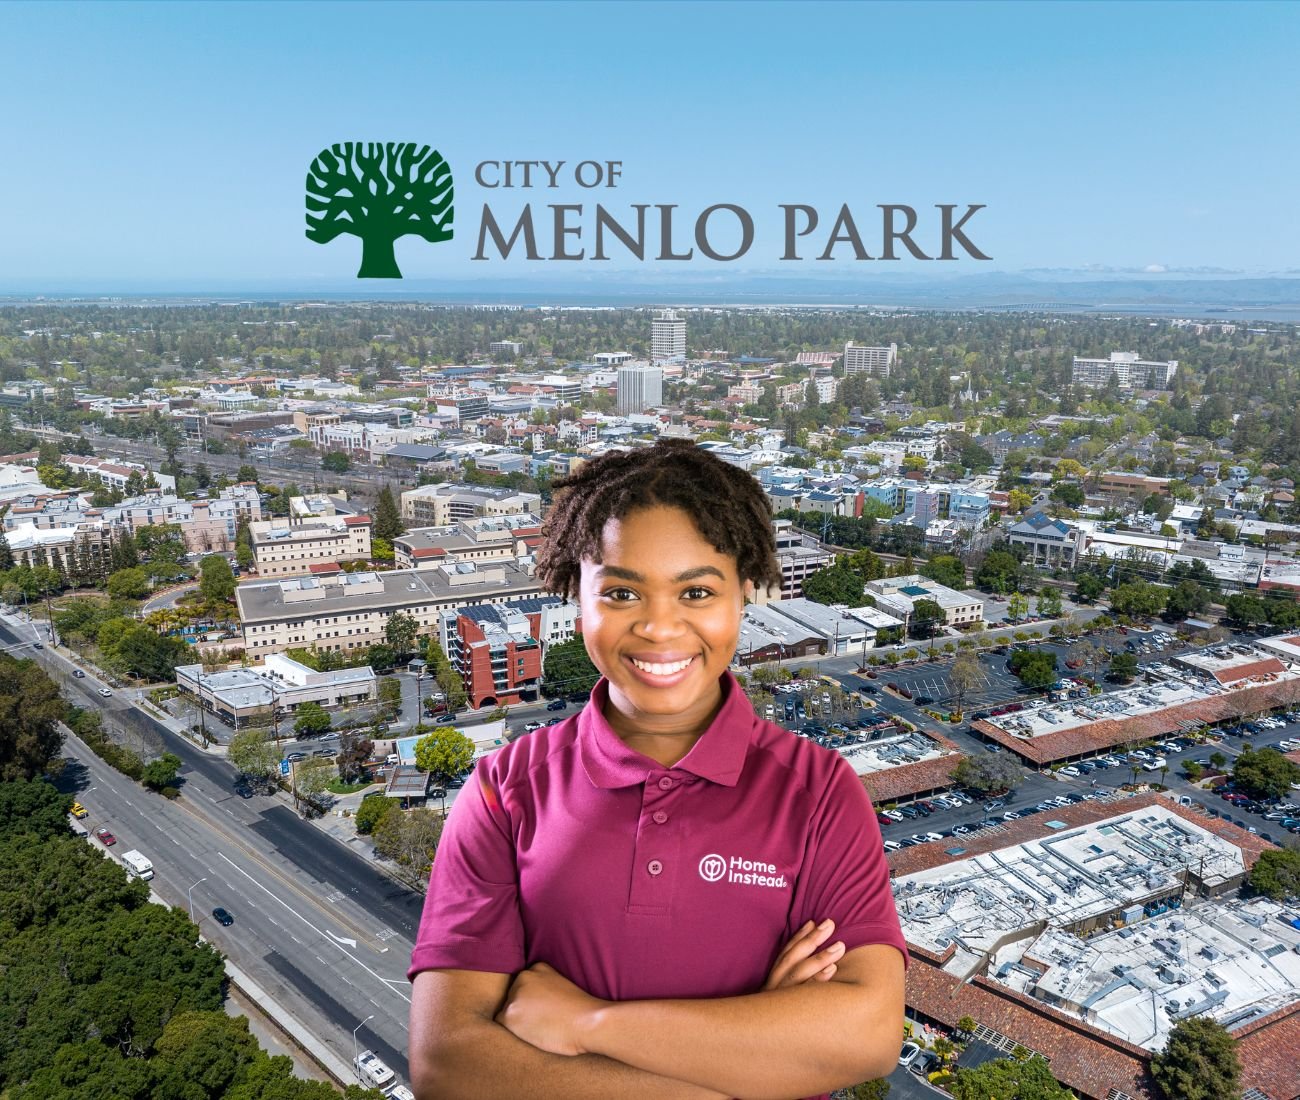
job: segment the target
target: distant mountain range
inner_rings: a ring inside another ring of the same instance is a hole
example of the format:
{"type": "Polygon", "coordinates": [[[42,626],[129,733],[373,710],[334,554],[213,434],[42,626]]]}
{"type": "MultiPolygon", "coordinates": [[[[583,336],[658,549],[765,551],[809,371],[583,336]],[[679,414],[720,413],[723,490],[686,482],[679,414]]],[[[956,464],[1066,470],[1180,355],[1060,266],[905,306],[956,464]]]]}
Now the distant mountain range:
{"type": "Polygon", "coordinates": [[[41,299],[264,300],[409,300],[455,304],[568,305],[708,304],[749,306],[798,305],[939,309],[1038,309],[1068,312],[1149,312],[1162,315],[1236,313],[1264,318],[1300,319],[1300,278],[1113,274],[1090,272],[991,273],[938,277],[922,273],[848,274],[833,272],[727,272],[686,268],[668,274],[612,271],[583,275],[568,273],[547,277],[505,275],[490,279],[407,279],[391,282],[344,280],[174,280],[152,285],[145,282],[55,287],[0,285],[0,305],[41,299]]]}

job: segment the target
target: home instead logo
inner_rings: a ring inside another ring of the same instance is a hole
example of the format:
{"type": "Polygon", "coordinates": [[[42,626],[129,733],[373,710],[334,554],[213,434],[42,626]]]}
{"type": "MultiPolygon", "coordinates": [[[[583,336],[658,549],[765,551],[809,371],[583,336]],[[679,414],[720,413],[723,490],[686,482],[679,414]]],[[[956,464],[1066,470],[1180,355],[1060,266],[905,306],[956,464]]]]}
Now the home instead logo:
{"type": "MultiPolygon", "coordinates": [[[[622,184],[623,162],[611,160],[483,160],[474,167],[473,180],[493,201],[483,203],[471,261],[600,262],[617,259],[645,262],[697,261],[727,263],[746,257],[786,262],[851,260],[866,261],[992,259],[971,239],[969,223],[985,204],[936,203],[930,215],[904,203],[843,204],[824,210],[806,203],[779,203],[756,219],[746,205],[717,201],[692,212],[675,202],[617,204],[609,195],[622,184]],[[514,202],[516,192],[538,190],[600,196],[601,201],[514,202]]],[[[434,244],[452,240],[453,186],[451,169],[443,157],[428,146],[350,142],[333,145],[316,156],[307,175],[307,238],[323,245],[346,233],[362,238],[363,254],[358,278],[400,278],[393,245],[401,236],[416,235],[434,244]]]]}
{"type": "Polygon", "coordinates": [[[412,143],[376,143],[344,142],[321,151],[313,161],[306,178],[307,238],[323,245],[346,233],[362,239],[362,259],[357,278],[402,278],[395,256],[394,243],[401,237],[414,234],[433,244],[452,240],[454,186],[451,170],[443,156],[429,146],[412,143]]]}

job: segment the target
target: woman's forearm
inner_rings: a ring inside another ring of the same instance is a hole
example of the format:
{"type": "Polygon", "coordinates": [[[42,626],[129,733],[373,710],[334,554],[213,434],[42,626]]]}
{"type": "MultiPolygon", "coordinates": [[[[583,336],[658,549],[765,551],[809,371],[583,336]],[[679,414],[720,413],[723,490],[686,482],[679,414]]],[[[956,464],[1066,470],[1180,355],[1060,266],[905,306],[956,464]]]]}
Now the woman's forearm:
{"type": "Polygon", "coordinates": [[[727,1100],[730,1095],[625,1064],[608,1057],[594,1054],[568,1057],[544,1052],[513,1036],[507,1029],[489,1020],[472,1020],[418,1052],[413,1049],[411,1069],[416,1095],[422,1100],[515,1100],[523,1095],[533,1100],[607,1100],[611,1097],[635,1096],[640,1100],[727,1100]]]}
{"type": "Polygon", "coordinates": [[[633,1001],[604,1004],[580,1025],[584,1048],[646,1071],[694,1082],[723,1094],[754,1100],[788,1100],[844,1087],[887,1074],[895,1064],[902,1039],[901,1006],[891,996],[877,997],[860,986],[833,981],[778,989],[746,996],[708,1000],[633,1001]]]}

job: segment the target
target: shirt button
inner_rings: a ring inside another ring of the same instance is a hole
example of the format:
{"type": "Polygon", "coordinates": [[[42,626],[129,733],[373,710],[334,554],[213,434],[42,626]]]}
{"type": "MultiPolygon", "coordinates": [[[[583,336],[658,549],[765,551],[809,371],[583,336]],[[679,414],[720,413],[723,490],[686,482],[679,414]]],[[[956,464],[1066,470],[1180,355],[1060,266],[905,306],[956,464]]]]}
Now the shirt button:
{"type": "Polygon", "coordinates": [[[647,865],[647,869],[650,875],[655,876],[659,875],[664,868],[660,860],[651,860],[647,865]]]}
{"type": "Polygon", "coordinates": [[[660,810],[654,812],[652,816],[653,821],[658,824],[663,824],[667,822],[668,816],[666,812],[660,810]]]}
{"type": "Polygon", "coordinates": [[[659,780],[658,785],[662,790],[668,790],[672,788],[674,784],[672,778],[665,776],[659,780]]]}

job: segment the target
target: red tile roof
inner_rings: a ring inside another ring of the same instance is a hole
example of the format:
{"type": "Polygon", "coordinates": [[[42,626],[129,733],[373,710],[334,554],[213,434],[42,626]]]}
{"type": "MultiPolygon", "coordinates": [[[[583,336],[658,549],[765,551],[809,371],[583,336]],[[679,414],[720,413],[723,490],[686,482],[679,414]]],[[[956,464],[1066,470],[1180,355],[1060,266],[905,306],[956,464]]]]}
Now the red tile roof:
{"type": "Polygon", "coordinates": [[[1271,681],[1244,686],[1227,694],[1213,696],[1146,714],[1118,719],[1107,719],[1030,738],[1017,737],[989,721],[978,719],[971,723],[972,729],[1009,748],[1028,761],[1038,766],[1131,742],[1137,742],[1179,731],[1188,723],[1197,725],[1210,724],[1251,714],[1300,701],[1300,680],[1271,681]]]}
{"type": "Polygon", "coordinates": [[[372,521],[369,515],[346,516],[344,522],[346,526],[352,526],[369,525],[372,521]]]}
{"type": "Polygon", "coordinates": [[[313,574],[332,574],[341,572],[341,566],[335,562],[329,562],[327,563],[314,563],[309,565],[309,571],[313,574]]]}
{"type": "Polygon", "coordinates": [[[1255,676],[1271,673],[1280,673],[1285,671],[1285,666],[1275,656],[1239,665],[1214,673],[1215,680],[1224,685],[1237,682],[1255,676]]]}
{"type": "Polygon", "coordinates": [[[873,803],[880,805],[913,795],[937,790],[951,785],[951,773],[965,756],[959,751],[956,744],[942,735],[922,729],[923,734],[939,744],[948,754],[941,757],[865,773],[859,776],[873,803]]]}

